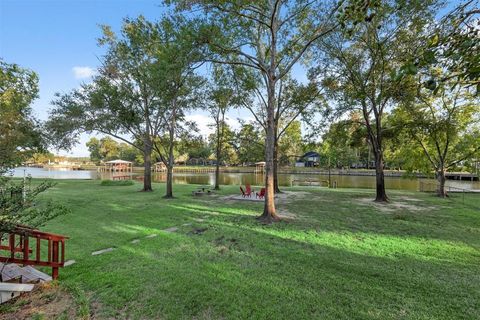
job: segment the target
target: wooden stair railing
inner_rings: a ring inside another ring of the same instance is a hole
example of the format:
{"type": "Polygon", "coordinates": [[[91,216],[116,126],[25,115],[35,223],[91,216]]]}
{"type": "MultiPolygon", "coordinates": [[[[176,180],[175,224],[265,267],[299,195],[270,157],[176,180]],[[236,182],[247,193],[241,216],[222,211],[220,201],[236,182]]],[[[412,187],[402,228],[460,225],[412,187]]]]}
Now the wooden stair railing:
{"type": "Polygon", "coordinates": [[[54,280],[58,278],[58,268],[64,266],[65,256],[65,241],[68,237],[56,234],[44,232],[24,226],[17,226],[14,231],[7,234],[6,239],[8,243],[2,244],[4,236],[0,234],[0,262],[11,263],[15,263],[25,265],[52,267],[52,277],[54,280]],[[47,253],[42,256],[42,246],[43,242],[47,248],[47,253]],[[35,242],[33,249],[29,246],[35,242]]]}

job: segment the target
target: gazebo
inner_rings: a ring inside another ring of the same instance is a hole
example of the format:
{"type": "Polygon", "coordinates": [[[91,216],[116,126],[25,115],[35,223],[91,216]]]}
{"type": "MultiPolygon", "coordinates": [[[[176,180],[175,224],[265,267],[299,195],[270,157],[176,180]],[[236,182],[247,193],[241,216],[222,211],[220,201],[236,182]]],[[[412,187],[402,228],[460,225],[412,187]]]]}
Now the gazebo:
{"type": "Polygon", "coordinates": [[[132,162],[118,159],[117,160],[113,160],[105,162],[104,165],[104,171],[119,172],[132,172],[133,170],[133,164],[132,162]]]}
{"type": "Polygon", "coordinates": [[[262,161],[263,162],[256,162],[255,165],[255,173],[264,173],[265,169],[266,162],[262,161]]]}
{"type": "Polygon", "coordinates": [[[162,162],[157,162],[157,164],[156,162],[152,168],[153,171],[156,172],[162,172],[166,171],[166,165],[162,162]]]}

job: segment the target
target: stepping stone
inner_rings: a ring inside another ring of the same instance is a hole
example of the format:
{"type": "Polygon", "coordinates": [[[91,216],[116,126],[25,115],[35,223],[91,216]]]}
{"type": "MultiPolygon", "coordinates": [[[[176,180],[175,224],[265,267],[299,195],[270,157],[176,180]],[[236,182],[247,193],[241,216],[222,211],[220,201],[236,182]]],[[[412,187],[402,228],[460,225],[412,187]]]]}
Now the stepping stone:
{"type": "Polygon", "coordinates": [[[169,232],[175,232],[179,229],[176,227],[171,227],[166,229],[165,229],[162,231],[169,232]]]}
{"type": "Polygon", "coordinates": [[[92,252],[92,255],[97,255],[102,254],[108,252],[110,252],[114,250],[114,248],[107,248],[105,249],[104,249],[97,251],[92,252]]]}
{"type": "Polygon", "coordinates": [[[157,236],[157,234],[152,234],[145,237],[146,238],[153,238],[157,236]]]}
{"type": "Polygon", "coordinates": [[[74,260],[68,260],[64,263],[64,267],[70,266],[76,263],[76,261],[74,260]]]}
{"type": "Polygon", "coordinates": [[[40,271],[31,266],[26,266],[21,268],[22,280],[23,283],[42,282],[47,282],[52,281],[52,277],[51,276],[40,271]]]}
{"type": "Polygon", "coordinates": [[[33,284],[7,283],[1,282],[0,285],[0,303],[3,303],[13,298],[20,296],[20,294],[24,292],[28,292],[33,290],[34,286],[33,284]]]}
{"type": "Polygon", "coordinates": [[[133,244],[135,244],[140,242],[140,239],[135,239],[130,242],[133,244]]]}

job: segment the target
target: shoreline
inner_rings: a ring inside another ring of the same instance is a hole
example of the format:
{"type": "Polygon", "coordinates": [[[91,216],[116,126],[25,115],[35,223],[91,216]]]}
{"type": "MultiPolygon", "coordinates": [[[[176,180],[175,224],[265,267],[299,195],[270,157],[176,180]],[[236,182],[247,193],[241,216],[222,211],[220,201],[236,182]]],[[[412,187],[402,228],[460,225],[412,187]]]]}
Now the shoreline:
{"type": "MultiPolygon", "coordinates": [[[[326,176],[330,175],[335,176],[375,176],[375,169],[331,169],[333,170],[314,168],[288,168],[284,167],[278,169],[278,174],[321,175],[326,176]]],[[[215,173],[215,166],[175,166],[172,172],[181,173],[215,173]]],[[[43,166],[37,165],[32,167],[48,169],[68,169],[76,171],[100,171],[101,166],[83,165],[72,166],[58,165],[45,165],[43,166]]],[[[434,176],[418,172],[413,173],[409,173],[404,170],[384,170],[385,177],[414,178],[432,178],[434,176]]],[[[259,170],[251,166],[240,167],[220,167],[220,172],[225,173],[254,174],[260,174],[264,172],[259,170]]],[[[480,181],[480,177],[475,174],[467,172],[447,172],[446,176],[448,180],[475,181],[480,181]]],[[[142,167],[137,166],[132,168],[134,173],[140,173],[144,171],[142,167]]],[[[152,173],[165,173],[165,170],[152,173]]]]}

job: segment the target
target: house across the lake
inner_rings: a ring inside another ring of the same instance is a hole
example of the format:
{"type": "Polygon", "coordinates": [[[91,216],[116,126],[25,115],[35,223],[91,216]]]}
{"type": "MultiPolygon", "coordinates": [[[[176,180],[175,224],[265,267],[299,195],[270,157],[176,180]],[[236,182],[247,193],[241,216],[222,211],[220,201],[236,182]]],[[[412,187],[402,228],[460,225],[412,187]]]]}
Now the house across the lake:
{"type": "Polygon", "coordinates": [[[312,151],[306,153],[297,160],[295,164],[296,167],[314,167],[319,166],[320,157],[319,153],[312,151]]]}

